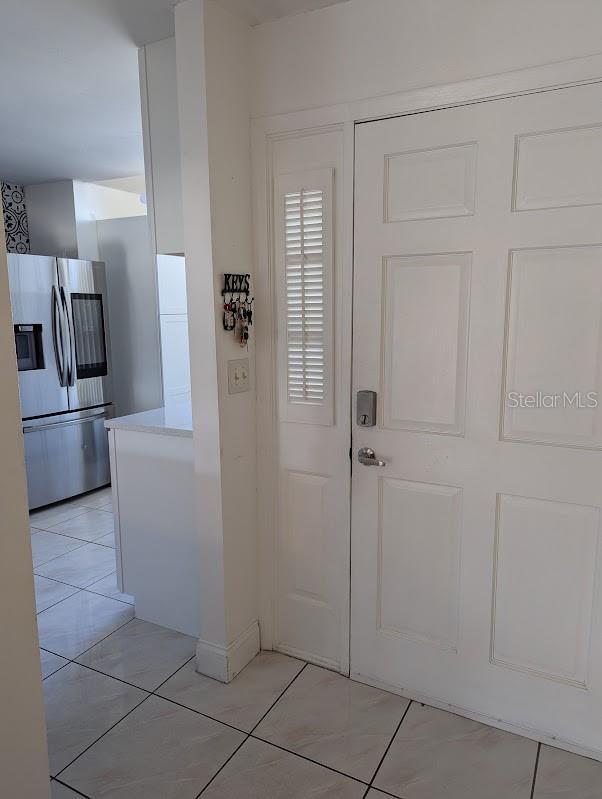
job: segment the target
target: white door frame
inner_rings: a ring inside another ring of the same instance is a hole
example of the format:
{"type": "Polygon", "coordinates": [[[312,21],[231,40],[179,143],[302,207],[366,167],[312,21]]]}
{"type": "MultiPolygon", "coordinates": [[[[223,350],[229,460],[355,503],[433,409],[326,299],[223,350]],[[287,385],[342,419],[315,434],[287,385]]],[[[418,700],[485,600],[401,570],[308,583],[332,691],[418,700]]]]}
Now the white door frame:
{"type": "MultiPolygon", "coordinates": [[[[343,272],[351,282],[353,271],[353,210],[354,128],[356,123],[533,93],[593,83],[602,82],[602,54],[489,76],[314,109],[253,119],[251,127],[252,145],[254,230],[255,236],[254,280],[256,297],[256,343],[258,532],[259,612],[262,649],[273,649],[274,629],[276,549],[277,487],[278,465],[277,410],[276,332],[275,313],[276,281],[274,271],[274,233],[272,227],[273,144],[280,138],[294,138],[327,130],[333,126],[343,126],[344,134],[343,272]]],[[[350,330],[351,308],[350,302],[338,324],[350,330]]],[[[350,369],[338,390],[351,392],[350,369]]],[[[351,340],[349,340],[349,360],[351,355],[351,340]]]]}

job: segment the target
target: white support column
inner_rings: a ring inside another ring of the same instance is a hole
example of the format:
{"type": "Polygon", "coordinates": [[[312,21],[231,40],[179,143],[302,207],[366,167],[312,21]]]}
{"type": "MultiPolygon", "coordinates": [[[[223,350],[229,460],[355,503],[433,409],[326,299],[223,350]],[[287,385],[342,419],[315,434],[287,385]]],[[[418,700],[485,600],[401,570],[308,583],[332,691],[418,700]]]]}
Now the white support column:
{"type": "Polygon", "coordinates": [[[195,458],[200,546],[201,596],[201,635],[197,649],[197,669],[226,683],[251,660],[260,648],[256,588],[255,390],[253,381],[249,393],[228,395],[227,359],[249,357],[251,376],[254,372],[254,347],[243,351],[222,328],[220,292],[223,272],[252,272],[252,230],[250,177],[250,129],[248,103],[248,26],[209,0],[185,0],[176,6],[176,41],[183,203],[195,458]]]}

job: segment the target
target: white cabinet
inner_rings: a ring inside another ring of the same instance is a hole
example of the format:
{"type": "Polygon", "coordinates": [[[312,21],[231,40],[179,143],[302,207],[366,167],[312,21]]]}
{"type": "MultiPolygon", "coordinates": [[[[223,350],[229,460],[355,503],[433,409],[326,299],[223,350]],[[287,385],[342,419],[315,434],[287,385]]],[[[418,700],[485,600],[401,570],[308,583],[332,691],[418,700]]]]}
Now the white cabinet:
{"type": "Polygon", "coordinates": [[[109,435],[112,487],[115,512],[115,534],[118,580],[121,590],[135,596],[135,614],[137,618],[197,637],[200,633],[199,543],[195,515],[193,444],[191,424],[181,420],[189,414],[189,408],[174,414],[176,427],[167,427],[172,421],[167,408],[111,420],[109,435]]]}
{"type": "Polygon", "coordinates": [[[190,397],[190,372],[185,267],[184,257],[157,255],[158,288],[161,336],[164,403],[176,397],[190,397]]]}
{"type": "Polygon", "coordinates": [[[185,258],[176,256],[157,255],[157,262],[159,305],[159,313],[163,315],[180,314],[187,314],[186,277],[185,270],[185,258]]]}
{"type": "Polygon", "coordinates": [[[175,37],[142,46],[139,53],[140,82],[148,213],[156,252],[164,254],[183,254],[184,250],[177,88],[175,37]]]}
{"type": "Polygon", "coordinates": [[[165,403],[176,397],[190,397],[191,388],[190,383],[189,349],[188,344],[188,320],[186,315],[161,315],[160,319],[162,348],[163,390],[165,403]]]}

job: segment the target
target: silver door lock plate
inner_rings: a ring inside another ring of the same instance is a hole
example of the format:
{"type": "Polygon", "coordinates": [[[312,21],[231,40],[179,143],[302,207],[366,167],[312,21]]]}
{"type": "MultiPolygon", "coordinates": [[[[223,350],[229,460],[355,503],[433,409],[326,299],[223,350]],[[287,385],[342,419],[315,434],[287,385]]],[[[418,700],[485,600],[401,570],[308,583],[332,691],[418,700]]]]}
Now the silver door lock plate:
{"type": "Polygon", "coordinates": [[[363,427],[371,427],[376,425],[377,400],[377,396],[376,392],[369,390],[361,390],[357,392],[357,425],[363,427]]]}

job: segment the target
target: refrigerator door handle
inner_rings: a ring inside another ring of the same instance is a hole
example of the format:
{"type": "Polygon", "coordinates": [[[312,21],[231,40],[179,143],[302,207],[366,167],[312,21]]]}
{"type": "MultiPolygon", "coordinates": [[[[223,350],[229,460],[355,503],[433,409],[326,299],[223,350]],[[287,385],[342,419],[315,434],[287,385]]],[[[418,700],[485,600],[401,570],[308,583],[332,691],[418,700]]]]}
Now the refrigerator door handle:
{"type": "Polygon", "coordinates": [[[52,329],[54,350],[60,386],[67,387],[67,382],[65,370],[65,358],[64,335],[63,315],[57,288],[53,284],[52,289],[52,329]]]}
{"type": "Polygon", "coordinates": [[[75,347],[74,332],[69,311],[66,295],[64,288],[61,285],[60,290],[63,312],[66,320],[68,337],[67,345],[69,353],[69,357],[67,367],[67,386],[74,386],[75,382],[75,358],[74,351],[75,347]]]}
{"type": "Polygon", "coordinates": [[[24,426],[23,429],[23,433],[36,432],[84,424],[97,421],[102,418],[109,418],[106,410],[102,410],[101,412],[70,420],[57,422],[51,422],[47,424],[24,426]]]}

